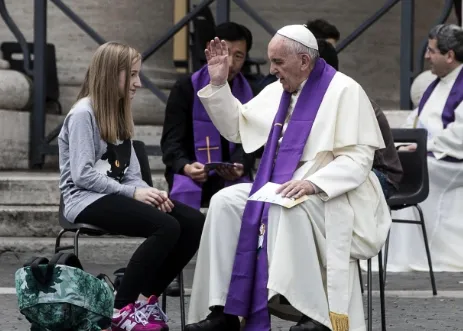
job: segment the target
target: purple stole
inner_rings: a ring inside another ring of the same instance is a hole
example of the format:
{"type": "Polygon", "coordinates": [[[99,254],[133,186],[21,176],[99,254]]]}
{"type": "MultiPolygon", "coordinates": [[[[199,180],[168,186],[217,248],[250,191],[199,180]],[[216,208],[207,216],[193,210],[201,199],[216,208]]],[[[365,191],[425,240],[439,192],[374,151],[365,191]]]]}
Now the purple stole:
{"type": "MultiPolygon", "coordinates": [[[[208,85],[210,81],[207,65],[202,68],[193,74],[191,78],[194,91],[193,114],[193,122],[194,142],[196,161],[205,164],[211,162],[222,162],[222,152],[221,135],[210,119],[202,103],[197,95],[198,91],[208,85]]],[[[201,205],[202,186],[187,176],[175,174],[173,180],[173,185],[169,196],[174,200],[179,201],[195,209],[200,209],[201,205]]],[[[243,75],[240,72],[234,79],[231,86],[232,94],[243,104],[252,99],[253,95],[251,88],[243,75]]],[[[225,182],[226,186],[244,182],[250,182],[249,176],[245,176],[233,182],[225,182]]],[[[233,143],[229,143],[230,156],[237,146],[233,143]]],[[[213,175],[216,173],[212,170],[208,175],[213,175]]]]}
{"type": "MultiPolygon", "coordinates": [[[[301,92],[277,153],[278,143],[290,103],[291,97],[289,92],[284,91],[265,148],[264,152],[250,195],[254,193],[269,181],[282,184],[292,179],[294,173],[297,167],[308,139],[319,108],[328,87],[336,71],[323,60],[319,59],[316,64],[301,92]]],[[[262,224],[267,228],[269,204],[255,201],[247,201],[244,212],[225,309],[226,313],[238,316],[243,316],[246,320],[244,331],[270,331],[270,317],[268,311],[268,292],[267,287],[268,277],[267,232],[265,230],[262,248],[257,251],[260,225],[262,224]]]]}
{"type": "MultiPolygon", "coordinates": [[[[463,100],[463,70],[461,70],[454,83],[445,104],[442,114],[442,121],[444,129],[451,123],[455,121],[455,110],[463,100]]],[[[419,117],[425,105],[435,88],[438,84],[441,79],[437,78],[430,84],[423,94],[419,104],[417,119],[419,117]]],[[[452,157],[448,156],[441,160],[453,162],[463,162],[463,160],[456,159],[452,157]]],[[[428,155],[433,156],[431,151],[428,155]]]]}

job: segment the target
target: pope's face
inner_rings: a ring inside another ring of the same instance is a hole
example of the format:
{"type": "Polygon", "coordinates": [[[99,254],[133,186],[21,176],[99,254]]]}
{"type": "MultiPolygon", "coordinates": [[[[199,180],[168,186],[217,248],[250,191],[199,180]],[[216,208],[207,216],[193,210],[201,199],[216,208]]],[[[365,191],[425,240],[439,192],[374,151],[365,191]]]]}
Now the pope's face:
{"type": "Polygon", "coordinates": [[[303,60],[301,54],[296,54],[290,51],[283,38],[273,38],[270,42],[268,48],[268,56],[271,64],[270,67],[270,73],[277,77],[282,85],[284,90],[291,93],[297,90],[304,79],[301,70],[303,66],[303,60]]]}

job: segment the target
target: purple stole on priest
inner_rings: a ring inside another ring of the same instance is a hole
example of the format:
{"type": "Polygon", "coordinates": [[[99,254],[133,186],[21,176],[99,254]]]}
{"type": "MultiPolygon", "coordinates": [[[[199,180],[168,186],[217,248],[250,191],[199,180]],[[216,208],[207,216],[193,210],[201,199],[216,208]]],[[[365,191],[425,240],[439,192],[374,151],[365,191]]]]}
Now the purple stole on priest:
{"type": "MultiPolygon", "coordinates": [[[[461,70],[454,83],[445,104],[444,108],[442,112],[442,121],[444,130],[451,122],[452,124],[455,120],[455,110],[463,100],[463,70],[461,70]]],[[[420,101],[418,109],[418,113],[415,125],[419,121],[419,117],[426,103],[439,82],[441,78],[437,78],[431,83],[425,91],[420,101]]],[[[449,156],[442,159],[450,162],[463,162],[463,160],[456,159],[449,156]]],[[[432,152],[427,153],[431,156],[433,156],[432,152]]]]}
{"type": "MultiPolygon", "coordinates": [[[[291,180],[301,158],[319,108],[328,87],[336,72],[333,68],[326,64],[324,60],[319,59],[304,86],[298,99],[279,148],[278,143],[287,114],[291,99],[291,94],[285,91],[282,95],[277,113],[265,147],[264,153],[250,193],[250,196],[268,182],[273,182],[281,184],[291,180]]],[[[245,317],[245,331],[270,331],[270,319],[267,306],[268,302],[268,293],[267,286],[268,278],[267,231],[265,231],[262,248],[257,250],[258,244],[259,230],[262,223],[267,228],[269,204],[255,201],[248,200],[244,212],[225,309],[225,313],[245,317]]]]}
{"type": "MultiPolygon", "coordinates": [[[[198,91],[208,85],[210,81],[207,65],[202,68],[193,74],[191,78],[194,90],[193,119],[194,144],[196,161],[204,164],[212,162],[222,162],[222,152],[221,135],[210,119],[202,103],[197,95],[198,91]]],[[[170,194],[171,198],[197,209],[201,207],[202,186],[187,176],[175,174],[173,180],[173,185],[170,194]]],[[[253,95],[251,88],[243,75],[240,72],[233,80],[231,84],[232,94],[243,104],[252,99],[253,95]]],[[[225,186],[246,182],[250,182],[250,178],[246,175],[237,180],[232,182],[226,182],[225,186]]],[[[229,146],[230,156],[234,152],[236,145],[230,142],[229,146]]],[[[213,170],[208,174],[211,176],[217,175],[213,170]]]]}

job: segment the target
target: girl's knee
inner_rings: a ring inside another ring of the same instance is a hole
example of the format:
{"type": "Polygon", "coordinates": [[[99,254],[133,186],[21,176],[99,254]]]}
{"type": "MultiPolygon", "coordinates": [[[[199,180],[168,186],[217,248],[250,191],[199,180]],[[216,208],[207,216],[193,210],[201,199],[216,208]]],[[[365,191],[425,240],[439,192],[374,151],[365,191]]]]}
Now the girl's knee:
{"type": "Polygon", "coordinates": [[[164,223],[163,228],[166,235],[172,240],[177,240],[180,236],[182,230],[180,224],[175,218],[171,217],[169,217],[169,219],[165,222],[164,223]]]}

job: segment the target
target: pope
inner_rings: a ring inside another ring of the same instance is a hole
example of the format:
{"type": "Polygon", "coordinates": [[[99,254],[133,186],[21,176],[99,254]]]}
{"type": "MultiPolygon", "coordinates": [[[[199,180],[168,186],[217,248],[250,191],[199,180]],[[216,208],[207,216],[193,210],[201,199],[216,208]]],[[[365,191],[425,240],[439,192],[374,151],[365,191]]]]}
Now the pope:
{"type": "Polygon", "coordinates": [[[268,56],[271,64],[270,71],[279,79],[245,104],[240,103],[232,94],[226,81],[228,71],[226,43],[215,38],[205,50],[211,82],[197,93],[214,124],[225,138],[232,142],[241,143],[247,153],[266,146],[254,183],[244,183],[225,188],[213,196],[207,216],[198,255],[190,304],[188,331],[212,330],[239,331],[241,316],[245,331],[270,331],[270,314],[297,322],[290,331],[356,331],[365,330],[363,307],[356,260],[374,257],[384,244],[391,222],[388,208],[377,177],[371,171],[375,150],[385,147],[371,102],[360,85],[351,78],[335,70],[319,58],[317,40],[304,25],[290,25],[279,29],[268,45],[268,56]],[[247,199],[268,182],[281,184],[276,193],[295,199],[307,194],[309,199],[291,208],[247,199]]]}

